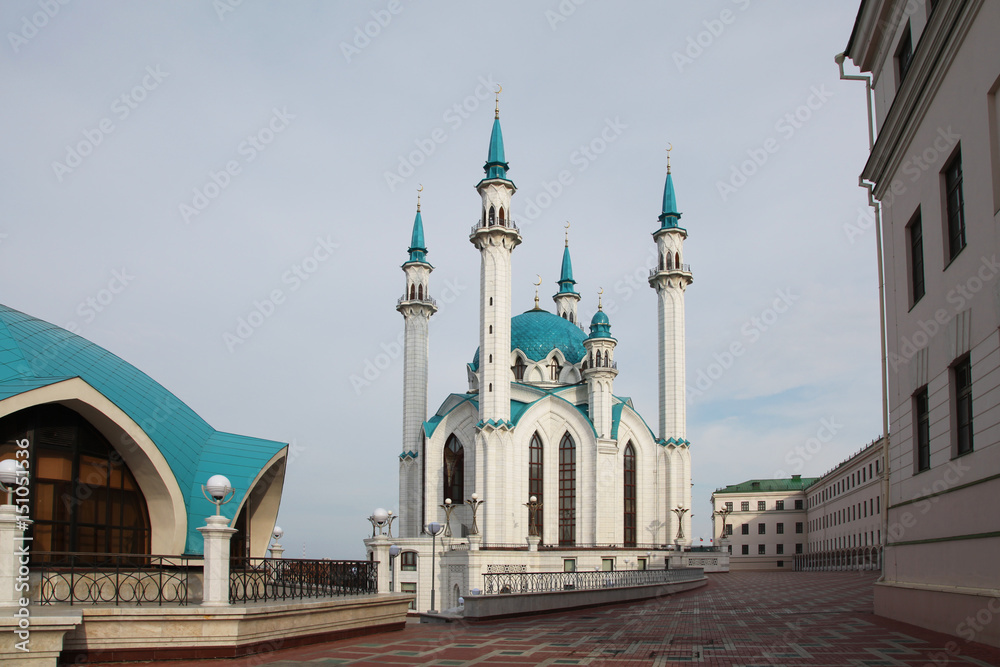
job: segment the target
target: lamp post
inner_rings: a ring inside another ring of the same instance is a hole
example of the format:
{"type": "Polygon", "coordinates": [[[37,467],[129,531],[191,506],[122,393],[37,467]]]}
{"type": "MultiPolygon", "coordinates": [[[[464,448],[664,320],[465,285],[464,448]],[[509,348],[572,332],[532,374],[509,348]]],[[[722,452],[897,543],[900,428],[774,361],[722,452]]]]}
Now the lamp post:
{"type": "Polygon", "coordinates": [[[443,537],[452,537],[452,532],[450,526],[450,520],[452,512],[455,510],[456,506],[453,505],[451,498],[446,498],[444,502],[445,503],[439,506],[445,511],[446,519],[443,537]]]}
{"type": "Polygon", "coordinates": [[[436,555],[436,537],[443,531],[444,527],[438,522],[431,522],[425,528],[425,532],[429,533],[432,537],[432,557],[431,580],[431,608],[428,613],[437,613],[435,605],[436,579],[435,559],[436,555]]]}
{"type": "MultiPolygon", "coordinates": [[[[202,492],[206,499],[216,505],[216,514],[207,518],[206,525],[197,529],[204,537],[204,563],[203,606],[224,606],[229,604],[230,580],[230,539],[238,530],[229,527],[229,519],[221,514],[221,506],[231,500],[235,494],[235,490],[228,479],[221,475],[212,475],[202,487],[202,492]]],[[[242,567],[249,565],[250,552],[247,552],[242,567]]]]}
{"type": "Polygon", "coordinates": [[[398,518],[391,510],[387,510],[387,519],[386,524],[387,532],[387,536],[390,540],[392,538],[391,531],[391,527],[393,520],[398,518]]]}
{"type": "Polygon", "coordinates": [[[726,520],[728,516],[733,511],[724,506],[723,508],[715,512],[716,515],[719,515],[722,523],[722,528],[721,532],[720,539],[724,539],[727,537],[726,528],[726,520]]]}
{"type": "Polygon", "coordinates": [[[391,513],[383,508],[376,508],[368,518],[373,527],[373,531],[372,538],[382,535],[382,529],[390,522],[391,513]]]}
{"type": "Polygon", "coordinates": [[[284,548],[280,545],[279,541],[283,536],[283,530],[279,526],[275,526],[272,535],[274,542],[270,547],[271,557],[273,559],[281,559],[283,554],[284,548]]]}
{"type": "Polygon", "coordinates": [[[202,487],[203,495],[211,502],[216,505],[216,516],[221,516],[221,506],[229,502],[233,498],[235,491],[230,482],[224,475],[212,475],[202,487]]]}
{"type": "Polygon", "coordinates": [[[13,496],[15,487],[19,485],[27,483],[26,477],[27,471],[19,463],[16,459],[7,459],[0,462],[0,491],[7,492],[7,505],[13,505],[13,496]]]}
{"type": "Polygon", "coordinates": [[[678,518],[678,528],[675,540],[679,546],[680,541],[684,539],[683,520],[685,514],[691,510],[679,506],[671,510],[678,518]]]}
{"type": "Polygon", "coordinates": [[[477,523],[477,513],[478,509],[484,501],[479,499],[477,493],[473,493],[470,499],[465,502],[472,508],[472,527],[470,533],[472,535],[478,535],[479,531],[477,523]]]}
{"type": "Polygon", "coordinates": [[[532,495],[527,503],[523,504],[529,509],[529,536],[538,536],[537,521],[537,511],[541,508],[543,503],[537,501],[537,496],[532,495]]]}
{"type": "Polygon", "coordinates": [[[402,549],[398,545],[392,544],[389,548],[390,585],[389,592],[394,592],[395,571],[394,566],[394,559],[398,556],[402,549]]]}

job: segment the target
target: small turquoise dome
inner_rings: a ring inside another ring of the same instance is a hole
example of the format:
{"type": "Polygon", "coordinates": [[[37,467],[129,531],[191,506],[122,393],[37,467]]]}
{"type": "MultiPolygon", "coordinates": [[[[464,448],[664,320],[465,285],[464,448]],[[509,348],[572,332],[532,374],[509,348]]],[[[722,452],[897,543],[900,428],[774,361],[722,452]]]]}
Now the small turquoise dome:
{"type": "Polygon", "coordinates": [[[599,309],[595,314],[592,319],[590,328],[591,332],[589,338],[611,338],[610,325],[609,319],[603,311],[599,309]]]}
{"type": "MultiPolygon", "coordinates": [[[[546,358],[552,350],[559,349],[569,363],[576,364],[582,360],[585,354],[583,342],[587,337],[581,329],[563,318],[542,309],[534,309],[511,318],[511,350],[520,349],[532,361],[540,361],[546,358]]],[[[473,372],[479,369],[480,352],[477,348],[472,365],[473,372]]]]}

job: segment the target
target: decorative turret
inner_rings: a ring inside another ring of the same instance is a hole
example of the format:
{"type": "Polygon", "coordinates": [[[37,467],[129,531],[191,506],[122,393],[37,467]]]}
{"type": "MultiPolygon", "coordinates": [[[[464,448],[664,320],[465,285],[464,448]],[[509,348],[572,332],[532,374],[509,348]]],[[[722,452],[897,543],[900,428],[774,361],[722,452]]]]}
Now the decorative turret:
{"type": "MultiPolygon", "coordinates": [[[[590,335],[583,341],[587,354],[584,360],[582,374],[587,384],[591,419],[599,439],[610,439],[612,430],[613,382],[618,373],[617,365],[614,359],[614,352],[617,342],[611,335],[610,322],[604,310],[599,296],[599,308],[591,320],[590,335]]],[[[604,294],[602,289],[598,294],[604,294]]]]}
{"type": "Polygon", "coordinates": [[[556,307],[556,314],[575,324],[577,320],[577,305],[581,297],[575,290],[575,282],[573,278],[572,265],[568,243],[568,230],[570,223],[566,222],[566,236],[560,276],[558,283],[560,289],[553,297],[556,307]]]}
{"type": "MultiPolygon", "coordinates": [[[[425,245],[420,203],[421,186],[418,191],[417,206],[409,250],[409,260],[401,266],[406,278],[404,294],[397,302],[397,310],[404,316],[404,380],[403,439],[400,457],[400,502],[402,507],[418,508],[420,500],[420,467],[416,462],[423,449],[423,425],[427,412],[428,367],[429,359],[429,319],[437,310],[436,302],[429,295],[429,277],[434,268],[426,260],[427,250],[425,245]]],[[[420,517],[417,511],[402,513],[400,536],[415,537],[420,533],[420,517]]]]}

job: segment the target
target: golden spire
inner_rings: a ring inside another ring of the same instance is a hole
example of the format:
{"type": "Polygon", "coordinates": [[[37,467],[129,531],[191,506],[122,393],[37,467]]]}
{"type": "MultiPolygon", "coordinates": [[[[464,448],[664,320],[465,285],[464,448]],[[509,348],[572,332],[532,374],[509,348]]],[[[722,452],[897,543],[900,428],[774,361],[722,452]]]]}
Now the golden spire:
{"type": "Polygon", "coordinates": [[[565,247],[568,247],[568,230],[570,226],[570,222],[566,220],[565,229],[565,247]]]}
{"type": "Polygon", "coordinates": [[[537,274],[537,280],[534,284],[536,287],[535,296],[535,300],[534,309],[540,309],[539,302],[539,287],[542,283],[542,278],[540,274],[537,274]]]}
{"type": "Polygon", "coordinates": [[[496,96],[495,119],[499,119],[499,96],[502,91],[502,85],[498,84],[498,90],[494,92],[496,96]]]}
{"type": "Polygon", "coordinates": [[[603,311],[602,304],[602,296],[604,291],[602,287],[598,289],[599,299],[599,306],[598,304],[599,311],[603,311]]]}
{"type": "Polygon", "coordinates": [[[418,213],[421,209],[420,210],[421,203],[421,194],[419,194],[423,191],[423,187],[421,183],[417,190],[417,207],[416,209],[418,213]]]}
{"type": "Polygon", "coordinates": [[[671,173],[670,162],[670,153],[672,150],[672,143],[668,143],[668,148],[666,149],[667,153],[667,173],[669,174],[671,173]]]}

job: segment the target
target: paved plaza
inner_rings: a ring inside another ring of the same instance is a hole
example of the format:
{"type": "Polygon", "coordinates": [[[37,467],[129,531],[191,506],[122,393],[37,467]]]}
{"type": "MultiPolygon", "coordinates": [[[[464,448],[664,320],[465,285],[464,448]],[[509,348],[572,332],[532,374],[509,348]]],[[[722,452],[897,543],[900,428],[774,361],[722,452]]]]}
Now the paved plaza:
{"type": "Polygon", "coordinates": [[[241,659],[192,662],[145,663],[167,667],[247,667],[265,665],[269,667],[347,665],[507,666],[544,665],[664,665],[693,663],[732,666],[798,665],[911,666],[967,665],[1000,666],[1000,650],[873,616],[872,573],[737,572],[710,576],[710,584],[698,590],[639,603],[495,622],[433,625],[411,623],[403,631],[260,654],[241,659]]]}

